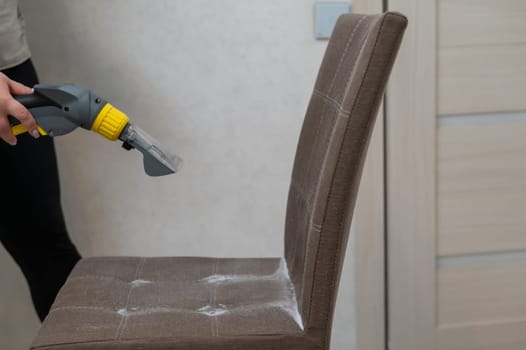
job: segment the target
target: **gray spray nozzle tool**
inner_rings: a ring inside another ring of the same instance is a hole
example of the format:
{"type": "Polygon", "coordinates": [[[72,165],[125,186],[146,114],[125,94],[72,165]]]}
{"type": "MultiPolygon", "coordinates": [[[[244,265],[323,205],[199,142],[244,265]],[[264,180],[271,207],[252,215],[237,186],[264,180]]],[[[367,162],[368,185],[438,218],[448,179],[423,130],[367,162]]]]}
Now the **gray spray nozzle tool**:
{"type": "Polygon", "coordinates": [[[151,176],[163,176],[169,174],[178,172],[181,168],[183,163],[182,159],[176,156],[171,154],[167,151],[154,139],[136,125],[128,124],[119,138],[123,142],[123,148],[128,149],[135,148],[143,154],[144,171],[151,176]]]}
{"type": "MultiPolygon", "coordinates": [[[[182,165],[182,160],[178,157],[169,153],[153,138],[136,126],[130,123],[128,116],[94,93],[90,90],[82,87],[67,84],[59,85],[50,85],[40,84],[34,86],[34,93],[29,95],[15,96],[17,100],[29,109],[37,122],[39,132],[43,135],[58,136],[67,134],[79,127],[95,132],[112,141],[121,140],[125,149],[136,149],[142,153],[145,172],[151,176],[162,176],[178,172],[182,165]]],[[[24,126],[13,117],[9,117],[12,133],[16,135],[27,132],[24,126]]]]}

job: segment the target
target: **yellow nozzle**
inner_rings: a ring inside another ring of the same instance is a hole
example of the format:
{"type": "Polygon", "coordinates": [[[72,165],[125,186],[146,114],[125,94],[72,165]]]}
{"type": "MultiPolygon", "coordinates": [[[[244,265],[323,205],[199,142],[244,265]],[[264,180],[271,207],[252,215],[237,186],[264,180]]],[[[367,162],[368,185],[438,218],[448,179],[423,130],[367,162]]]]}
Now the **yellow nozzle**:
{"type": "MultiPolygon", "coordinates": [[[[13,126],[11,129],[13,135],[16,136],[17,136],[24,133],[28,131],[24,125],[20,124],[13,126]]],[[[39,126],[37,126],[37,130],[39,131],[40,135],[47,135],[47,132],[39,126]]]]}
{"type": "Polygon", "coordinates": [[[111,105],[110,103],[106,103],[97,116],[91,128],[91,130],[99,134],[108,139],[113,141],[117,140],[120,135],[125,127],[128,123],[129,119],[125,114],[116,108],[111,105]]]}

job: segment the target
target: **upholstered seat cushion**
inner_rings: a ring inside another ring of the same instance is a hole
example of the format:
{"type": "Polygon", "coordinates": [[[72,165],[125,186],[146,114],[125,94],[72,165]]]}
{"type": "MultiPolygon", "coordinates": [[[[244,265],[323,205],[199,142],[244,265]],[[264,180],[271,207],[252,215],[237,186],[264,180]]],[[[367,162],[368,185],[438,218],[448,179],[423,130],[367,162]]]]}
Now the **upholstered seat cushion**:
{"type": "Polygon", "coordinates": [[[261,259],[167,258],[112,258],[85,258],[75,268],[59,294],[33,345],[33,349],[152,349],[199,349],[198,344],[206,344],[206,338],[221,348],[228,348],[255,340],[262,345],[260,338],[266,339],[264,349],[269,349],[269,344],[300,344],[303,333],[302,321],[298,312],[295,294],[284,260],[279,258],[261,259]]]}

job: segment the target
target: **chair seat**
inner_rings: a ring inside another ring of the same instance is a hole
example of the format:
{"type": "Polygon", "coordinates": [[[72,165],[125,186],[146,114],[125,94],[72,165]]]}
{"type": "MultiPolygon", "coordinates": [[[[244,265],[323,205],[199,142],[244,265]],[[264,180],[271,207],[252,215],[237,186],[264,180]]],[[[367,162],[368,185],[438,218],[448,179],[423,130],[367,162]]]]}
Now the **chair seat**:
{"type": "Polygon", "coordinates": [[[58,296],[33,345],[33,349],[221,349],[232,349],[239,345],[248,346],[252,349],[308,348],[303,342],[302,320],[298,312],[295,293],[283,259],[275,258],[243,259],[187,258],[178,257],[161,258],[109,257],[83,259],[77,264],[58,296]]]}

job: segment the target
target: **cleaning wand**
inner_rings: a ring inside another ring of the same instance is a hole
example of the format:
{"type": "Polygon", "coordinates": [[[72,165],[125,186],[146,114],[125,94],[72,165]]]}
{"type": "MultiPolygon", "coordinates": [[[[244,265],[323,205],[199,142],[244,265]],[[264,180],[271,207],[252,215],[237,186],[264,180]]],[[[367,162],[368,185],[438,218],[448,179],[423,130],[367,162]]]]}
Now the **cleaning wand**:
{"type": "MultiPolygon", "coordinates": [[[[41,135],[58,136],[67,134],[79,127],[93,131],[112,141],[121,140],[123,148],[127,150],[136,149],[143,154],[144,171],[151,176],[161,176],[176,173],[182,167],[182,160],[178,157],[169,153],[154,139],[138,127],[131,123],[126,115],[102,98],[94,94],[91,90],[81,87],[67,84],[59,85],[50,85],[40,84],[34,86],[33,94],[15,96],[15,99],[28,108],[38,124],[38,130],[41,135]]],[[[16,118],[9,117],[12,132],[15,136],[28,131],[16,118]]]]}

